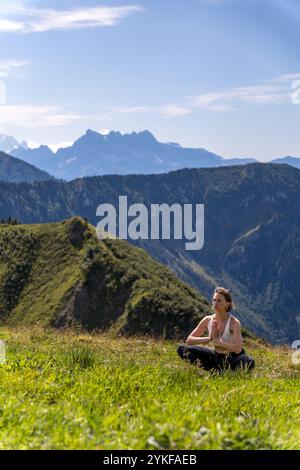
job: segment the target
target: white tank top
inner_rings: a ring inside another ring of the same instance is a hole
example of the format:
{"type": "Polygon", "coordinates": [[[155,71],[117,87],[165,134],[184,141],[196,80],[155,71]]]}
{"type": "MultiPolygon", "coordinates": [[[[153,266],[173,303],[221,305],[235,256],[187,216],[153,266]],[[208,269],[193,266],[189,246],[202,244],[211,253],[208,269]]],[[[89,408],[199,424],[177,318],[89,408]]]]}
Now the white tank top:
{"type": "MultiPolygon", "coordinates": [[[[230,314],[224,329],[224,331],[220,338],[227,342],[231,342],[233,334],[230,331],[230,324],[231,314],[230,314]]],[[[211,335],[211,331],[212,325],[211,327],[213,316],[215,315],[212,315],[209,321],[208,325],[208,329],[209,335],[211,335]]]]}

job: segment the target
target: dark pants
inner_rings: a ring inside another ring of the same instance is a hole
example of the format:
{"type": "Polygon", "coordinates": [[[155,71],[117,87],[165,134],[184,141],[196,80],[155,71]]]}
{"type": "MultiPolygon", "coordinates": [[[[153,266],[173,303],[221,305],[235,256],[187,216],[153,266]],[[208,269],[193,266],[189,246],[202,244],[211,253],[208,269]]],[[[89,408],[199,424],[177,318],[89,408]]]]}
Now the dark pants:
{"type": "Polygon", "coordinates": [[[206,370],[212,370],[221,371],[229,368],[233,370],[241,369],[252,370],[255,366],[255,362],[253,358],[247,355],[243,349],[239,354],[233,353],[227,354],[227,355],[215,352],[214,350],[200,346],[186,345],[180,344],[177,350],[178,353],[181,358],[188,361],[193,364],[203,368],[206,370]]]}

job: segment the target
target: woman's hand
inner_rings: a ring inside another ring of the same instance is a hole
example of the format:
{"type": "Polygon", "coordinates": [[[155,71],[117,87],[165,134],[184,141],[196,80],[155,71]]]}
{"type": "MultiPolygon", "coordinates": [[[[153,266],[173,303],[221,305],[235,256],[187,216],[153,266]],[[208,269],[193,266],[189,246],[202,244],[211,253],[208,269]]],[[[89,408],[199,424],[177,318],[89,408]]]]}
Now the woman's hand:
{"type": "Polygon", "coordinates": [[[219,338],[215,338],[212,340],[212,344],[215,346],[222,346],[222,340],[219,338]]]}
{"type": "Polygon", "coordinates": [[[219,338],[219,332],[217,324],[217,322],[214,318],[212,321],[211,334],[211,339],[213,340],[219,338]]]}

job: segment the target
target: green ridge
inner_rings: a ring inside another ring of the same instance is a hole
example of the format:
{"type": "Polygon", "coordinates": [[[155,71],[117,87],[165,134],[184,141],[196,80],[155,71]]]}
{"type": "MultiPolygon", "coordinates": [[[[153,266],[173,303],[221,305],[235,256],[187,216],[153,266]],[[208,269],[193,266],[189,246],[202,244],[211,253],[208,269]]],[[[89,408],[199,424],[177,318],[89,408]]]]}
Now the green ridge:
{"type": "Polygon", "coordinates": [[[210,313],[209,302],[195,290],[182,282],[167,268],[155,261],[142,249],[138,249],[121,240],[98,240],[94,227],[79,217],[75,217],[58,223],[29,225],[0,225],[0,320],[2,324],[13,325],[33,325],[62,327],[67,326],[79,326],[88,330],[97,329],[132,334],[141,333],[160,337],[171,338],[188,334],[198,321],[205,315],[210,313]]]}

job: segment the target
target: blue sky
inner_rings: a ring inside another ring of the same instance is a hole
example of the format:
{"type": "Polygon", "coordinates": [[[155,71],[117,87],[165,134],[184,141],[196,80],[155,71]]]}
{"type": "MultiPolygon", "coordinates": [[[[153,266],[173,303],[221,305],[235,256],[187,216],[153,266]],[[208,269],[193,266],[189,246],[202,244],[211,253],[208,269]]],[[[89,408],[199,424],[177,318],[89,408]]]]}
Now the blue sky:
{"type": "Polygon", "coordinates": [[[297,91],[300,86],[300,0],[144,0],[70,1],[0,0],[0,132],[37,143],[58,144],[74,141],[89,128],[99,131],[119,130],[123,132],[150,130],[159,140],[176,142],[189,147],[202,147],[226,157],[247,156],[263,161],[286,155],[300,156],[300,106],[297,91]]]}

